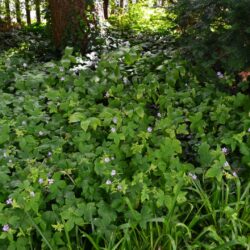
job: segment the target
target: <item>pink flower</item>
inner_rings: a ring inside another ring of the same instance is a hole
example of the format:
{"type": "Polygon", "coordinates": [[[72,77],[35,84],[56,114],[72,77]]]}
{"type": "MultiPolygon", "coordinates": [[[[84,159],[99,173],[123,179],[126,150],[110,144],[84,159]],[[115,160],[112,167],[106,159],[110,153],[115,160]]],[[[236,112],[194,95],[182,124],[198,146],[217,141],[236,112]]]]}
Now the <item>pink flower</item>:
{"type": "Polygon", "coordinates": [[[2,229],[4,232],[8,232],[10,228],[8,224],[5,224],[2,229]]]}
{"type": "Polygon", "coordinates": [[[7,206],[8,205],[11,205],[13,202],[12,198],[8,198],[6,201],[7,206]]]}

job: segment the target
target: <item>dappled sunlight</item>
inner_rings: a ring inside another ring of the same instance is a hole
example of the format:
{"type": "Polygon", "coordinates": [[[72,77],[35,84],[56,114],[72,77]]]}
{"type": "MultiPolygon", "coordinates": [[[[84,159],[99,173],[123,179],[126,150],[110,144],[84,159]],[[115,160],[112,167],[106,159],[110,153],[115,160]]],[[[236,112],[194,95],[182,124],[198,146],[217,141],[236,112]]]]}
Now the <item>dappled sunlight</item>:
{"type": "Polygon", "coordinates": [[[37,249],[52,250],[76,249],[115,250],[171,250],[178,249],[231,250],[250,249],[250,205],[249,201],[250,189],[250,118],[249,107],[250,97],[249,26],[250,8],[248,0],[231,1],[217,0],[140,1],[114,0],[95,1],[65,0],[31,1],[5,0],[0,3],[0,184],[0,249],[33,250],[37,249]],[[36,23],[30,23],[29,16],[29,5],[32,11],[36,10],[36,23]]]}

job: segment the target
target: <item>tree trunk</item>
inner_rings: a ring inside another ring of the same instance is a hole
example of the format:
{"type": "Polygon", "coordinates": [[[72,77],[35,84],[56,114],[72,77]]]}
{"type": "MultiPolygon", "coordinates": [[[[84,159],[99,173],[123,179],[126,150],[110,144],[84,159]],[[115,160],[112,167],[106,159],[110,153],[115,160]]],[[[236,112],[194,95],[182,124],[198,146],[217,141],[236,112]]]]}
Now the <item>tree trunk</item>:
{"type": "MultiPolygon", "coordinates": [[[[54,43],[57,49],[61,50],[66,45],[65,41],[78,46],[83,53],[87,46],[88,39],[88,34],[87,30],[89,30],[88,23],[85,12],[87,6],[86,1],[78,0],[49,0],[49,6],[51,13],[51,18],[52,30],[54,39],[54,43]]],[[[92,5],[89,7],[92,8],[92,5]]]]}
{"type": "Polygon", "coordinates": [[[3,12],[2,5],[2,0],[0,0],[0,26],[3,22],[2,17],[3,12]]]}
{"type": "Polygon", "coordinates": [[[15,0],[15,4],[16,18],[18,24],[21,24],[21,13],[20,0],[15,0]]]}
{"type": "Polygon", "coordinates": [[[103,4],[104,16],[105,19],[108,19],[108,12],[109,4],[109,0],[103,0],[103,4]]]}
{"type": "Polygon", "coordinates": [[[30,25],[31,25],[31,21],[30,6],[30,0],[25,0],[25,6],[26,16],[27,24],[30,25]]]}
{"type": "Polygon", "coordinates": [[[123,10],[124,6],[124,0],[120,0],[120,8],[122,8],[123,10]]]}
{"type": "Polygon", "coordinates": [[[11,23],[11,18],[10,5],[10,1],[9,0],[5,0],[5,13],[6,11],[5,18],[6,22],[9,26],[11,23]]]}
{"type": "Polygon", "coordinates": [[[36,15],[37,23],[40,24],[41,22],[41,9],[40,8],[41,0],[35,0],[35,5],[36,15]]]}

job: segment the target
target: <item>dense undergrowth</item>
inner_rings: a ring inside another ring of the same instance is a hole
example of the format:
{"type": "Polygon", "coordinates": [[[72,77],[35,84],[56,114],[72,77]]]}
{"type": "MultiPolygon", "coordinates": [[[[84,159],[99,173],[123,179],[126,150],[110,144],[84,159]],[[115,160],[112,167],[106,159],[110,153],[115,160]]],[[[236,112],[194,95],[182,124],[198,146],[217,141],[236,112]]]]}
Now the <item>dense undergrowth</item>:
{"type": "Polygon", "coordinates": [[[107,38],[106,45],[102,47],[105,53],[90,53],[84,57],[71,54],[73,49],[67,48],[61,60],[40,63],[14,53],[12,49],[1,56],[0,63],[0,159],[1,163],[0,176],[0,221],[2,229],[0,236],[0,249],[191,249],[249,249],[250,206],[249,201],[250,123],[248,81],[240,82],[235,93],[235,75],[226,72],[222,73],[191,65],[189,61],[181,56],[173,46],[173,38],[165,38],[160,32],[149,39],[137,34],[129,43],[113,37],[107,38]]]}

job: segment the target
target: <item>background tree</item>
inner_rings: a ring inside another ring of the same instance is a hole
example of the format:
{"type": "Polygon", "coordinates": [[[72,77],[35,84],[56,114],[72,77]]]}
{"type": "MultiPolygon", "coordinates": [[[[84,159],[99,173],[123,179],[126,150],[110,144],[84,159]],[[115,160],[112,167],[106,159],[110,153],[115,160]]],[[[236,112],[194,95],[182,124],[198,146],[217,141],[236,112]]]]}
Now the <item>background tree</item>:
{"type": "Polygon", "coordinates": [[[27,24],[30,25],[31,23],[30,7],[30,0],[25,0],[25,6],[26,16],[27,24]]]}
{"type": "Polygon", "coordinates": [[[41,4],[41,0],[35,0],[35,8],[37,23],[40,24],[41,22],[41,7],[40,9],[41,4]]]}
{"type": "Polygon", "coordinates": [[[56,48],[60,50],[66,45],[71,45],[79,47],[82,52],[86,49],[88,42],[88,37],[89,25],[86,13],[87,10],[89,12],[93,11],[93,4],[85,1],[77,0],[49,0],[49,7],[51,15],[51,21],[52,31],[56,48]]]}
{"type": "Polygon", "coordinates": [[[21,24],[21,9],[20,0],[15,0],[15,9],[16,19],[18,24],[21,24]]]}
{"type": "Polygon", "coordinates": [[[3,0],[0,0],[0,25],[3,21],[2,18],[3,14],[2,1],[3,0]]]}
{"type": "Polygon", "coordinates": [[[104,16],[105,19],[108,19],[108,12],[109,4],[109,0],[103,0],[103,4],[104,16]]]}
{"type": "Polygon", "coordinates": [[[5,5],[5,19],[6,23],[10,25],[11,23],[11,16],[10,5],[10,1],[8,0],[6,0],[4,1],[5,5]]]}
{"type": "Polygon", "coordinates": [[[120,5],[119,3],[120,7],[121,8],[123,9],[124,7],[124,0],[120,0],[120,5]]]}

